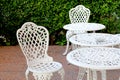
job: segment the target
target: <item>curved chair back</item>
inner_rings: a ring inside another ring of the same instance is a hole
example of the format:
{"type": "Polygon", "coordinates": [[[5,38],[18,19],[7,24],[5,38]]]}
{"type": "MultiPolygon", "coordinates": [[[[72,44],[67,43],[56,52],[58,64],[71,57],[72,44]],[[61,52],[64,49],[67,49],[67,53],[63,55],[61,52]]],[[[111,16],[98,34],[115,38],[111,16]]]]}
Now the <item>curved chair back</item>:
{"type": "Polygon", "coordinates": [[[37,25],[31,22],[25,22],[27,23],[23,24],[21,28],[17,30],[17,39],[22,50],[23,54],[24,54],[27,61],[27,65],[30,67],[34,67],[38,65],[38,63],[44,63],[42,62],[52,61],[52,58],[47,55],[48,46],[49,42],[49,35],[48,31],[45,27],[41,26],[37,26],[37,25]]]}
{"type": "Polygon", "coordinates": [[[82,23],[88,22],[90,15],[90,11],[87,7],[86,9],[83,5],[79,5],[74,8],[70,9],[69,14],[69,16],[71,23],[79,23],[84,22],[82,23]]]}

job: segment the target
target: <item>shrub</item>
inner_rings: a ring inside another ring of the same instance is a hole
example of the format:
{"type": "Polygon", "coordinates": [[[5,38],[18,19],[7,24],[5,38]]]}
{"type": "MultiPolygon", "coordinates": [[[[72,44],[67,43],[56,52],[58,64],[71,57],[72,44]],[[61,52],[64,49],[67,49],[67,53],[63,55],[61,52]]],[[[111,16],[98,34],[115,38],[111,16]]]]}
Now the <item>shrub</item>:
{"type": "Polygon", "coordinates": [[[55,44],[62,45],[66,44],[66,37],[65,39],[66,30],[62,29],[65,24],[69,24],[70,22],[68,13],[70,9],[80,4],[81,4],[90,9],[91,11],[90,19],[89,22],[95,22],[104,24],[106,27],[106,29],[101,31],[102,32],[115,33],[119,33],[120,25],[120,18],[119,20],[120,13],[119,8],[120,10],[119,4],[120,6],[120,1],[118,0],[114,1],[110,0],[98,0],[100,1],[92,0],[93,1],[87,0],[48,0],[1,0],[0,3],[0,20],[1,18],[0,27],[0,36],[5,36],[6,41],[6,45],[13,45],[17,44],[16,35],[16,30],[21,27],[24,23],[29,21],[32,22],[36,23],[37,25],[41,25],[46,27],[49,31],[50,35],[50,43],[51,45],[55,44]]]}

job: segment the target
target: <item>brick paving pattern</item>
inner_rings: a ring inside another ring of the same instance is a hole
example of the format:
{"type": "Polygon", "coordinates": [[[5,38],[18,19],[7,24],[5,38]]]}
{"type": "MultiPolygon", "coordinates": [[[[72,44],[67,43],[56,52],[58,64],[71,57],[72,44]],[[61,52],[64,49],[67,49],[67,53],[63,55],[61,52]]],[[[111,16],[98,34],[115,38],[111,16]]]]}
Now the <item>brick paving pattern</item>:
{"type": "MultiPolygon", "coordinates": [[[[19,46],[0,46],[0,80],[25,80],[25,73],[24,73],[26,69],[26,67],[27,67],[25,58],[19,46]]],[[[54,60],[62,63],[65,70],[65,80],[77,80],[78,67],[77,67],[73,65],[68,65],[68,62],[66,61],[66,57],[62,55],[65,50],[65,46],[50,46],[48,52],[48,54],[54,58],[54,60]]],[[[118,80],[118,78],[120,75],[120,70],[109,70],[111,71],[107,71],[107,80],[118,80]]],[[[34,80],[32,74],[30,74],[29,77],[30,80],[34,80]]],[[[98,71],[99,77],[98,75],[98,80],[101,80],[100,75],[100,74],[98,71]]],[[[83,80],[86,80],[86,74],[84,78],[83,80]]],[[[58,79],[53,79],[56,80],[58,79]]]]}

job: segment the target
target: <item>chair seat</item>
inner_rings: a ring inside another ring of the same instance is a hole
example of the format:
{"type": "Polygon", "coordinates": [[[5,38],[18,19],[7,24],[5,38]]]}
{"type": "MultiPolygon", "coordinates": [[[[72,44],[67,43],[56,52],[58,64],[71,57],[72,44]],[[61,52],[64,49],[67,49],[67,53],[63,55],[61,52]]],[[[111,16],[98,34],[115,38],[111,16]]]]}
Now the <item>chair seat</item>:
{"type": "Polygon", "coordinates": [[[43,63],[37,64],[37,65],[32,67],[28,67],[29,70],[36,73],[48,73],[55,72],[61,69],[62,69],[62,64],[58,62],[45,62],[47,63],[43,63]]]}

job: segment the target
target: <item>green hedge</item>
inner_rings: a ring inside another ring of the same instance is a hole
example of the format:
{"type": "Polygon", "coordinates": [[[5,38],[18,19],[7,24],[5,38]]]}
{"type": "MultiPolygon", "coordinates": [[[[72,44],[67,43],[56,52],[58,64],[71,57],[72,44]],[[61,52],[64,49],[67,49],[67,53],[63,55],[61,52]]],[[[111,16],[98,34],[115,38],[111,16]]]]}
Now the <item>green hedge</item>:
{"type": "Polygon", "coordinates": [[[37,25],[41,25],[46,27],[49,31],[50,35],[50,43],[51,45],[56,44],[62,45],[66,44],[66,37],[65,39],[66,30],[62,29],[65,24],[69,24],[70,22],[68,13],[70,9],[80,4],[81,4],[90,9],[91,11],[90,19],[89,22],[95,22],[104,24],[107,28],[104,30],[102,30],[102,32],[115,33],[119,33],[120,31],[120,18],[119,20],[120,12],[119,8],[120,10],[119,4],[120,6],[120,1],[118,0],[115,1],[111,0],[98,0],[100,1],[93,0],[89,1],[91,0],[1,0],[0,3],[0,20],[1,18],[0,25],[0,36],[4,36],[4,40],[3,38],[0,38],[0,45],[15,45],[17,44],[16,35],[16,30],[21,27],[22,24],[29,21],[36,23],[37,25]]]}

